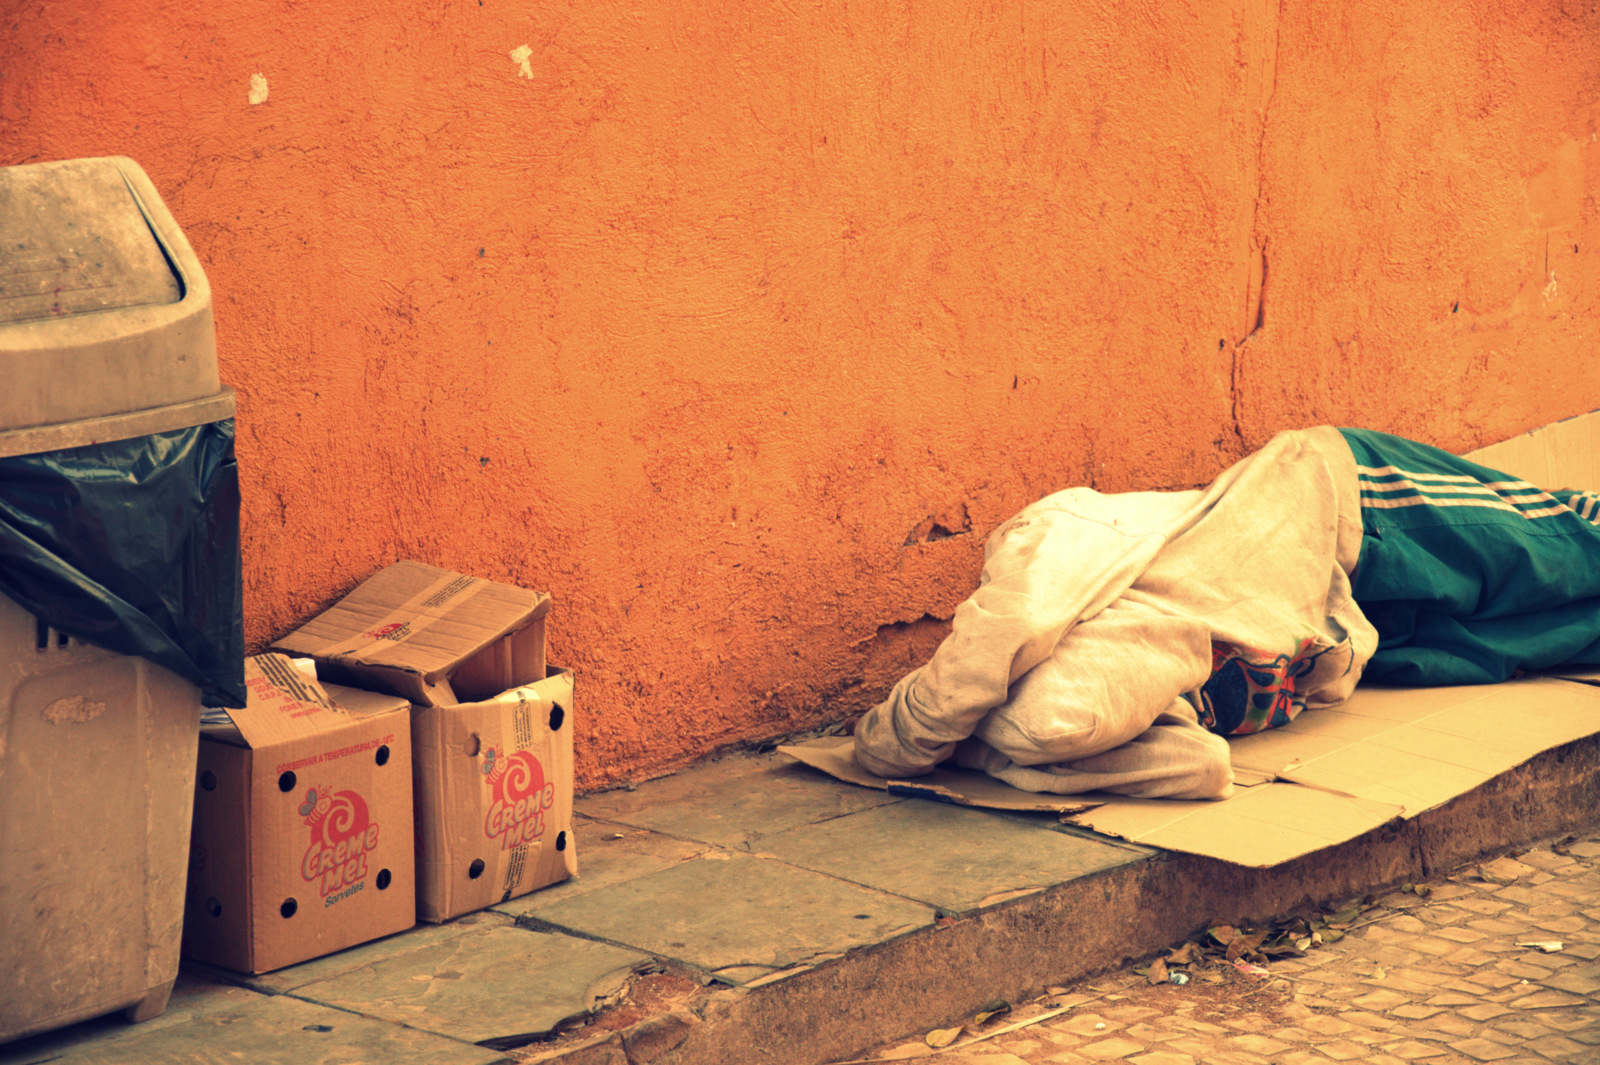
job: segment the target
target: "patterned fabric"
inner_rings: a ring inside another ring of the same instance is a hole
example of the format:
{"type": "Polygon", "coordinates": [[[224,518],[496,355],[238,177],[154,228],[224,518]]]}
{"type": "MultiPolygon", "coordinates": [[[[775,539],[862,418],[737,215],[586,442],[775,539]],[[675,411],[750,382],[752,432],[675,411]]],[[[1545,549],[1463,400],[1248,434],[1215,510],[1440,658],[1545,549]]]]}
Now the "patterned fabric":
{"type": "Polygon", "coordinates": [[[1223,735],[1247,734],[1285,725],[1304,709],[1306,696],[1296,692],[1297,682],[1312,672],[1319,656],[1313,649],[1317,640],[1309,634],[1300,640],[1293,654],[1273,654],[1221,641],[1212,642],[1212,675],[1201,690],[1197,709],[1201,723],[1210,731],[1223,735]]]}

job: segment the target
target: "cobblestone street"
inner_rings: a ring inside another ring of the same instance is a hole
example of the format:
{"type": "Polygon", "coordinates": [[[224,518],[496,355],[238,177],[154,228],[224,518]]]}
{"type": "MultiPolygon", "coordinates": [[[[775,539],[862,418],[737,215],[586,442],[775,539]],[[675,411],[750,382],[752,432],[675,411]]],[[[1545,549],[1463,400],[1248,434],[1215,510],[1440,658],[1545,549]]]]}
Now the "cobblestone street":
{"type": "Polygon", "coordinates": [[[1265,975],[1246,973],[1224,963],[1192,968],[1189,984],[1152,983],[1133,969],[1115,973],[964,1027],[955,1043],[935,1052],[923,1041],[887,1045],[869,1057],[880,1060],[919,1058],[944,1065],[1070,1065],[1123,1060],[1138,1065],[1310,1065],[1327,1062],[1536,1065],[1600,1063],[1600,838],[1555,842],[1455,871],[1417,890],[1393,892],[1369,902],[1341,939],[1311,948],[1304,956],[1271,960],[1265,975]]]}

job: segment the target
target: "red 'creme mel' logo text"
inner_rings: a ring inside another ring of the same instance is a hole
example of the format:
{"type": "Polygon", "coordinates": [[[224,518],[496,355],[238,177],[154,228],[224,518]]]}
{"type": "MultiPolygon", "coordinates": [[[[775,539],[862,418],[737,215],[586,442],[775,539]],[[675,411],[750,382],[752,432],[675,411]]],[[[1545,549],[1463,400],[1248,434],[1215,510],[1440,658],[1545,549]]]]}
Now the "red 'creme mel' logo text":
{"type": "Polygon", "coordinates": [[[486,837],[499,840],[502,850],[538,841],[545,832],[546,812],[554,802],[555,784],[546,782],[544,770],[538,760],[529,751],[519,751],[508,755],[491,748],[486,753],[482,770],[492,791],[492,801],[484,823],[486,837]]]}
{"type": "Polygon", "coordinates": [[[311,840],[302,860],[302,878],[309,883],[318,884],[326,905],[330,905],[360,889],[368,873],[368,856],[379,840],[379,825],[371,820],[366,802],[353,790],[309,789],[299,811],[311,832],[311,840]]]}

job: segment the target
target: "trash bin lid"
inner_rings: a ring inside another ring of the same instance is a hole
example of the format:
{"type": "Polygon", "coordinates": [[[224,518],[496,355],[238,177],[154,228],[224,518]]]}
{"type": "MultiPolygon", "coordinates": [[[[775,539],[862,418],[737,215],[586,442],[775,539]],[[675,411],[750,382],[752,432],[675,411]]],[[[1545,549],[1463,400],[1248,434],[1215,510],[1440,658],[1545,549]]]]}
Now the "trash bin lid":
{"type": "Polygon", "coordinates": [[[133,306],[175,303],[183,297],[182,281],[174,272],[121,171],[108,159],[82,159],[53,164],[0,168],[0,323],[80,314],[133,306]]]}
{"type": "MultiPolygon", "coordinates": [[[[210,287],[201,264],[149,178],[134,160],[124,157],[103,157],[0,167],[0,364],[6,371],[5,389],[0,389],[0,434],[109,418],[215,399],[220,396],[210,287]]],[[[95,440],[109,439],[98,426],[79,427],[74,436],[95,440]]]]}

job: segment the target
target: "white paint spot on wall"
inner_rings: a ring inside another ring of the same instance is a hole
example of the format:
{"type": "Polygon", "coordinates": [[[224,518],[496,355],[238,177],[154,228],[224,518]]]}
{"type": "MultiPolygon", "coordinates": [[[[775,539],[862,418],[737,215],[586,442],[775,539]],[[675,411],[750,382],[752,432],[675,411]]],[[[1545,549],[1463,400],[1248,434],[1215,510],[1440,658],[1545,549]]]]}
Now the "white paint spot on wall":
{"type": "Polygon", "coordinates": [[[269,90],[267,79],[260,73],[253,73],[250,78],[250,85],[248,99],[249,105],[260,105],[268,100],[269,90]]]}
{"type": "Polygon", "coordinates": [[[519,65],[518,75],[531,79],[534,77],[530,61],[532,50],[528,45],[524,44],[512,50],[509,54],[512,61],[519,65]]]}
{"type": "Polygon", "coordinates": [[[1557,294],[1557,281],[1555,271],[1550,271],[1548,284],[1544,289],[1542,294],[1545,301],[1548,302],[1554,300],[1557,294]]]}

